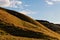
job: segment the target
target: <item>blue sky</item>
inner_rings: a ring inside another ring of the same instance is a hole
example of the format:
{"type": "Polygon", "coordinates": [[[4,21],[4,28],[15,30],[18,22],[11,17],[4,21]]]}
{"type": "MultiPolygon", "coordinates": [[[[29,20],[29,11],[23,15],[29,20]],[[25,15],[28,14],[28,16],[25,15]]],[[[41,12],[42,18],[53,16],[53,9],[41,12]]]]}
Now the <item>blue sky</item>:
{"type": "Polygon", "coordinates": [[[34,19],[42,20],[46,20],[54,23],[60,23],[60,0],[0,0],[0,6],[3,7],[13,10],[20,12],[33,18],[34,19]]]}

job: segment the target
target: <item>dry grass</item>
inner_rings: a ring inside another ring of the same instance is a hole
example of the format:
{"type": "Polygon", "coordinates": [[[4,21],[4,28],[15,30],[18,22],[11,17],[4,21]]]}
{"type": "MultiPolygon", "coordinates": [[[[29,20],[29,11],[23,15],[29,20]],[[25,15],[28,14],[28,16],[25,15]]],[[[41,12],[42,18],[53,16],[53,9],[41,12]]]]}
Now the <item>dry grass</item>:
{"type": "MultiPolygon", "coordinates": [[[[42,33],[48,36],[54,37],[60,39],[60,34],[57,33],[49,29],[41,24],[42,24],[30,18],[31,17],[25,16],[26,15],[20,14],[24,16],[21,16],[19,15],[20,17],[16,17],[17,16],[11,15],[11,13],[9,13],[6,10],[0,9],[0,20],[1,20],[6,23],[5,23],[14,24],[15,27],[18,27],[24,29],[30,30],[36,32],[42,33]],[[20,17],[22,17],[21,19],[20,17]]],[[[12,11],[13,13],[18,14],[12,11]]],[[[23,40],[23,39],[22,39],[23,40]]]]}

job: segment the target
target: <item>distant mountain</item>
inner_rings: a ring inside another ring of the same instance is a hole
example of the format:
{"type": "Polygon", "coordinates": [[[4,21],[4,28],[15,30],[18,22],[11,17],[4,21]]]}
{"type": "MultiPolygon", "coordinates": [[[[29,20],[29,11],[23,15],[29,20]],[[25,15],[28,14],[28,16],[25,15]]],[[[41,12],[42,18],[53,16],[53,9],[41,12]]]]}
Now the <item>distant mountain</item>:
{"type": "Polygon", "coordinates": [[[60,26],[60,24],[55,24],[59,26],[60,26]]]}
{"type": "Polygon", "coordinates": [[[56,24],[49,22],[45,20],[36,20],[48,28],[54,31],[59,33],[60,35],[60,24],[56,24]]]}
{"type": "Polygon", "coordinates": [[[55,32],[42,24],[42,23],[39,22],[23,14],[15,11],[3,8],[0,7],[0,39],[3,40],[60,40],[60,34],[59,34],[56,32],[55,32]]]}

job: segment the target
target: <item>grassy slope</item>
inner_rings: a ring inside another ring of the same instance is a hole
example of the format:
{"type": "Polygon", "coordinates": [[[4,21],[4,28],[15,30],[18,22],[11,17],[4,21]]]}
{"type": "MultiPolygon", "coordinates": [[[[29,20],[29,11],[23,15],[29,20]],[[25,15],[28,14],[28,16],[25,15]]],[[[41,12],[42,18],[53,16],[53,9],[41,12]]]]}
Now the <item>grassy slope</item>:
{"type": "Polygon", "coordinates": [[[49,36],[55,37],[59,39],[60,37],[60,35],[52,31],[41,24],[36,21],[26,16],[28,20],[31,20],[28,22],[24,21],[21,19],[14,16],[10,14],[4,10],[1,9],[0,12],[0,20],[1,20],[7,23],[14,24],[14,25],[19,27],[23,29],[26,29],[37,32],[41,32],[49,36]],[[32,20],[32,22],[30,21],[32,20]],[[5,18],[4,19],[4,17],[5,17],[5,18]],[[28,25],[27,26],[27,24],[28,24],[28,25]],[[29,27],[28,28],[28,26],[29,26],[29,27]],[[31,28],[31,26],[32,26],[32,27],[31,28]],[[34,29],[34,27],[35,27],[35,28],[34,29]]]}
{"type": "Polygon", "coordinates": [[[56,38],[50,37],[42,33],[40,33],[28,30],[25,29],[24,31],[23,29],[13,26],[15,25],[4,23],[0,21],[0,40],[4,40],[2,39],[7,40],[43,40],[41,39],[46,40],[58,40],[56,38]]]}
{"type": "Polygon", "coordinates": [[[44,20],[36,20],[47,27],[52,30],[60,34],[60,28],[59,24],[55,24],[44,20]]]}

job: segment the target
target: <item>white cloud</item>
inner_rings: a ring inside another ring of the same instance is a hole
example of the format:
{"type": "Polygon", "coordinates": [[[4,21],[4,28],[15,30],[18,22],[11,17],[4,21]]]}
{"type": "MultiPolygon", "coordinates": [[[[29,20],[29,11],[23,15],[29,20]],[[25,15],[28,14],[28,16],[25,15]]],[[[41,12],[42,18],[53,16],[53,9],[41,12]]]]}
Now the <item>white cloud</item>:
{"type": "Polygon", "coordinates": [[[23,8],[27,7],[31,5],[23,4],[23,2],[19,0],[0,0],[0,7],[7,7],[16,8],[25,9],[23,8]]]}
{"type": "Polygon", "coordinates": [[[32,5],[30,5],[23,5],[27,7],[30,6],[32,5]]]}
{"type": "Polygon", "coordinates": [[[55,4],[53,2],[47,1],[46,2],[47,4],[51,5],[55,4]]]}
{"type": "Polygon", "coordinates": [[[51,0],[54,1],[60,1],[60,0],[51,0]]]}
{"type": "Polygon", "coordinates": [[[45,0],[45,1],[48,5],[52,5],[56,3],[60,2],[60,0],[45,0]]]}
{"type": "Polygon", "coordinates": [[[10,5],[10,1],[8,0],[0,0],[0,6],[9,6],[10,5]]]}
{"type": "Polygon", "coordinates": [[[18,0],[0,0],[0,6],[5,7],[15,7],[16,8],[21,6],[22,2],[18,0]]]}
{"type": "Polygon", "coordinates": [[[22,2],[17,0],[12,0],[14,1],[10,1],[10,7],[14,7],[17,8],[21,6],[22,2]]]}
{"type": "MultiPolygon", "coordinates": [[[[25,9],[23,8],[27,7],[31,5],[23,4],[23,2],[19,0],[0,0],[0,7],[7,7],[16,8],[25,9]]],[[[30,10],[26,9],[27,10],[22,10],[21,13],[26,14],[31,14],[36,13],[30,10]]]]}
{"type": "Polygon", "coordinates": [[[33,14],[37,13],[28,9],[24,10],[23,10],[19,13],[28,14],[33,14]]]}

